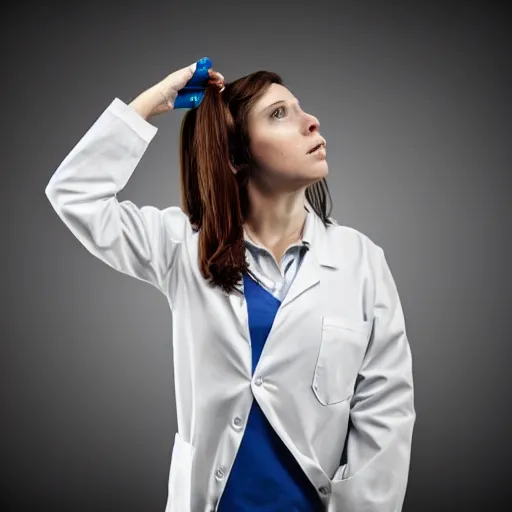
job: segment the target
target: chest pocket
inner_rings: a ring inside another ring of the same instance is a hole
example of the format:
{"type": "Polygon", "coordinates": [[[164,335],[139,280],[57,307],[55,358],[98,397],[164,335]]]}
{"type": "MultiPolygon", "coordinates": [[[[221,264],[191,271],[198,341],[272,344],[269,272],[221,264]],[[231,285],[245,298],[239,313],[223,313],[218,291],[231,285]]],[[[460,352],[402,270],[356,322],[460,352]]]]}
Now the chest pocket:
{"type": "Polygon", "coordinates": [[[353,395],[356,379],[365,354],[372,325],[372,321],[356,321],[337,316],[324,316],[322,323],[321,341],[318,359],[316,365],[312,384],[312,388],[319,402],[324,405],[329,405],[341,402],[348,399],[353,395]]]}

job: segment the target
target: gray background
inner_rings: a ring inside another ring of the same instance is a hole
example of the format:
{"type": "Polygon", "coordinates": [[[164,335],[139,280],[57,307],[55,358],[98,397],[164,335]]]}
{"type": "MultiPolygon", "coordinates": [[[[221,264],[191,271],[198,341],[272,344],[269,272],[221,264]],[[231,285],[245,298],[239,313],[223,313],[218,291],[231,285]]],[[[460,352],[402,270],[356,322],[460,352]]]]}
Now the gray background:
{"type": "MultiPolygon", "coordinates": [[[[3,12],[2,31],[2,206],[4,275],[0,367],[0,498],[2,511],[163,511],[167,493],[167,477],[176,423],[172,366],[172,318],[164,297],[150,286],[118,273],[92,257],[62,224],[44,195],[45,186],[59,164],[115,96],[126,101],[176,69],[207,55],[229,81],[262,68],[280,73],[305,110],[317,115],[328,143],[329,183],[334,202],[333,218],[366,234],[384,248],[401,296],[414,360],[417,418],[405,512],[506,509],[512,504],[506,466],[512,454],[508,364],[511,351],[507,320],[509,315],[511,206],[510,195],[510,20],[492,2],[451,5],[447,3],[321,2],[306,4],[282,2],[160,2],[144,1],[120,8],[74,3],[56,7],[27,7],[3,12]]],[[[162,207],[179,204],[178,137],[183,110],[153,120],[159,131],[120,198],[162,207]]]]}

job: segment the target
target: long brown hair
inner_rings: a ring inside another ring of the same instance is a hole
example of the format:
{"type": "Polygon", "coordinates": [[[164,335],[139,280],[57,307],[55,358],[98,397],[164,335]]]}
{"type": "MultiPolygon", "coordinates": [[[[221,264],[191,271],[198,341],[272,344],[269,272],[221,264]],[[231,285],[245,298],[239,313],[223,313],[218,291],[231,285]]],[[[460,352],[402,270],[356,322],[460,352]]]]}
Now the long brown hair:
{"type": "MultiPolygon", "coordinates": [[[[254,104],[266,91],[272,83],[283,85],[283,80],[278,74],[266,71],[258,71],[227,84],[221,93],[216,85],[209,86],[199,107],[187,111],[182,121],[180,139],[180,170],[182,210],[186,213],[191,223],[199,233],[199,266],[202,276],[213,285],[221,287],[226,293],[231,293],[248,268],[245,255],[243,224],[249,210],[247,188],[252,162],[249,146],[250,142],[247,127],[248,114],[254,104]],[[231,171],[230,164],[237,169],[236,175],[231,171]]],[[[326,180],[322,179],[306,188],[306,199],[325,225],[333,223],[330,219],[331,199],[326,180]]]]}

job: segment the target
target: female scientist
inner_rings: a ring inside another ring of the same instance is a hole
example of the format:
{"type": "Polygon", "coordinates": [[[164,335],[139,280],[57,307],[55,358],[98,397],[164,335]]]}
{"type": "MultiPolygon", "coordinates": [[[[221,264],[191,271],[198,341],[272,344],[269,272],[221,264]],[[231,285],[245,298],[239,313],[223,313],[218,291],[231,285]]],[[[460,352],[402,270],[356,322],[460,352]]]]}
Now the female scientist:
{"type": "Polygon", "coordinates": [[[415,414],[411,355],[400,298],[382,248],[356,229],[338,224],[328,216],[326,142],[319,132],[319,120],[302,110],[298,101],[275,72],[258,71],[228,84],[207,58],[172,73],[127,104],[116,97],[57,168],[46,187],[46,194],[61,220],[90,253],[118,271],[154,285],[167,299],[173,315],[173,349],[178,431],[175,436],[170,465],[166,512],[399,512],[402,508],[407,486],[415,414]],[[182,123],[180,153],[181,207],[138,206],[117,199],[156,133],[151,117],[189,106],[182,123]]]}

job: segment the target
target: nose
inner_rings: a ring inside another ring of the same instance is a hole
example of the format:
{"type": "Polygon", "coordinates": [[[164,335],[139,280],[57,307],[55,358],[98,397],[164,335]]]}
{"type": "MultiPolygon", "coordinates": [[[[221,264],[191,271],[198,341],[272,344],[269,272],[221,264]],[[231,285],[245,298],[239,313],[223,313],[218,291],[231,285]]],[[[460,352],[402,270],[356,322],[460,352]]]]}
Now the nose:
{"type": "Polygon", "coordinates": [[[310,114],[307,114],[308,118],[308,131],[311,132],[315,132],[319,131],[320,123],[318,119],[314,116],[310,114]]]}

